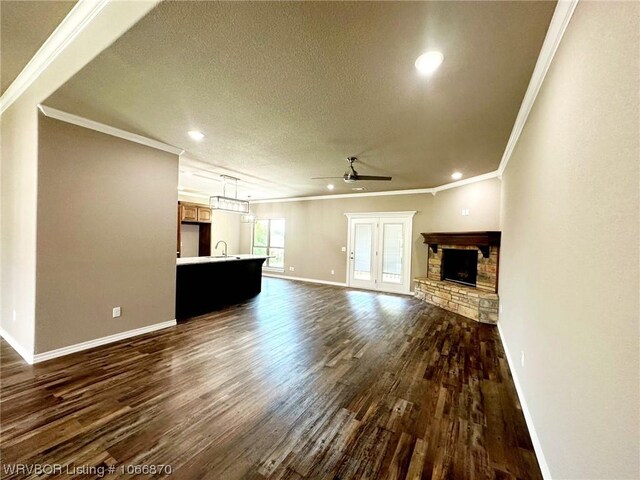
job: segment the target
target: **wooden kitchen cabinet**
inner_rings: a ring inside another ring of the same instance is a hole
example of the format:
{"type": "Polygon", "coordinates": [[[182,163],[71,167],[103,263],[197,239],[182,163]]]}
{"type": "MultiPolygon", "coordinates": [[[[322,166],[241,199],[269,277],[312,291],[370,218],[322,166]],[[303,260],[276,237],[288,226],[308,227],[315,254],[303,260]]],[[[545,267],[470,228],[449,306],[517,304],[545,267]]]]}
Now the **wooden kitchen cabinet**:
{"type": "Polygon", "coordinates": [[[211,223],[211,209],[208,207],[196,205],[197,204],[180,203],[180,218],[181,222],[206,223],[211,223]]]}
{"type": "Polygon", "coordinates": [[[189,203],[179,202],[178,207],[177,244],[177,248],[176,252],[179,259],[182,255],[182,224],[196,224],[198,227],[198,235],[199,239],[198,250],[198,256],[209,256],[211,251],[211,219],[212,215],[211,210],[208,206],[189,203]]]}
{"type": "Polygon", "coordinates": [[[211,223],[211,209],[207,207],[197,207],[197,221],[200,223],[211,223]]]}
{"type": "Polygon", "coordinates": [[[180,217],[181,221],[186,222],[198,222],[198,212],[199,208],[195,205],[181,204],[179,208],[180,208],[180,217]]]}

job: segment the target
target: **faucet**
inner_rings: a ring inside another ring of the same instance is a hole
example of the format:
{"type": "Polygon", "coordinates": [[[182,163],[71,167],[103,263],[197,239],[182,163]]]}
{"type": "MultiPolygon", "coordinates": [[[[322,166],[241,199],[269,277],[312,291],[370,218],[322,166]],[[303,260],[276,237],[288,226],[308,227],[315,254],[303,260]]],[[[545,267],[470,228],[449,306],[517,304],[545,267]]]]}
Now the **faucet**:
{"type": "Polygon", "coordinates": [[[228,247],[226,242],[222,240],[221,240],[217,242],[214,248],[216,251],[218,248],[218,247],[221,243],[224,244],[224,248],[223,255],[225,258],[227,255],[227,249],[228,247]]]}

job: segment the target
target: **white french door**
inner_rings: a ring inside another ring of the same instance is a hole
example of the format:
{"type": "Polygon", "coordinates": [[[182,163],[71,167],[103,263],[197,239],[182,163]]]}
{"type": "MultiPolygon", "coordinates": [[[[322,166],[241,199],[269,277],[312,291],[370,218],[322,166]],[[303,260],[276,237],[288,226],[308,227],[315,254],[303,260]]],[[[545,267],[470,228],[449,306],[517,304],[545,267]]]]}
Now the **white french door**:
{"type": "Polygon", "coordinates": [[[415,212],[386,212],[388,213],[346,214],[349,219],[348,238],[349,251],[348,258],[348,284],[352,287],[398,293],[410,293],[411,242],[412,238],[412,220],[415,212]]]}
{"type": "Polygon", "coordinates": [[[349,285],[356,288],[375,289],[377,280],[375,268],[377,247],[377,219],[350,219],[350,225],[351,239],[349,249],[349,255],[350,261],[349,270],[349,285]]]}

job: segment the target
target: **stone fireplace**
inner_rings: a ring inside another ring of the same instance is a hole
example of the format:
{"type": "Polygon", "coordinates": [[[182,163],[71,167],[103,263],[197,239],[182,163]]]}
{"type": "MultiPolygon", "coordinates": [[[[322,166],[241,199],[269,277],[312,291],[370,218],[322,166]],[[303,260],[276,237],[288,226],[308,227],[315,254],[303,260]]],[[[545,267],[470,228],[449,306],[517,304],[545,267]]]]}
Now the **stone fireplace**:
{"type": "Polygon", "coordinates": [[[498,269],[501,232],[493,231],[480,232],[438,233],[422,233],[428,249],[427,277],[416,278],[415,296],[425,301],[477,321],[496,324],[498,317],[498,269]]]}

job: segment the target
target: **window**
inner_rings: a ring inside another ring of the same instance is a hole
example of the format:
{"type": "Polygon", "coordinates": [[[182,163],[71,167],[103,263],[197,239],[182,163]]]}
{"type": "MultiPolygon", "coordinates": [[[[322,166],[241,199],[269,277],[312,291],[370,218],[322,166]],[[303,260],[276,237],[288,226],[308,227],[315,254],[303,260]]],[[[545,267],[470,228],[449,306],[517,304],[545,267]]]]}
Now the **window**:
{"type": "Polygon", "coordinates": [[[253,241],[253,254],[269,256],[265,264],[266,267],[284,269],[284,249],[285,219],[267,219],[257,221],[254,226],[253,241]]]}

